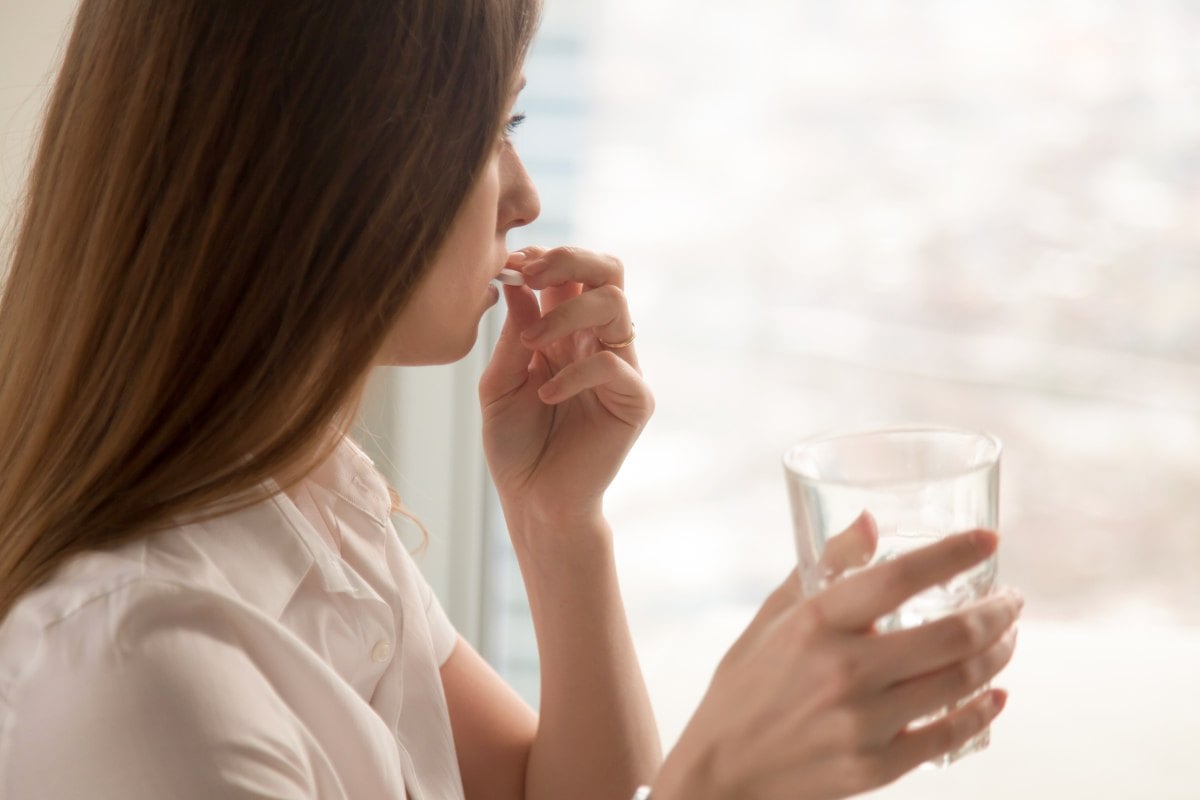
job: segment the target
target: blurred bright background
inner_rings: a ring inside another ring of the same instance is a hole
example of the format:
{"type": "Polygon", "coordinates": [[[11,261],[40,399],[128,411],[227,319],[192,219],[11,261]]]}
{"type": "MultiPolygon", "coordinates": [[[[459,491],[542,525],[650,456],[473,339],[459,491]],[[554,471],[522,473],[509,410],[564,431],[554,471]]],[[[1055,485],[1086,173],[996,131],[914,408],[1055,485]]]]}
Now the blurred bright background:
{"type": "MultiPolygon", "coordinates": [[[[1193,800],[1200,794],[1193,744],[1200,739],[1200,253],[1200,5],[1182,0],[907,0],[744,0],[547,0],[545,23],[527,67],[529,85],[517,107],[530,115],[515,140],[542,192],[544,217],[510,243],[574,244],[615,253],[625,261],[643,368],[658,398],[658,412],[608,496],[629,615],[667,746],[685,725],[721,655],[795,561],[779,457],[792,440],[827,429],[924,422],[987,430],[1003,439],[1000,575],[1028,597],[1017,658],[997,683],[1013,693],[988,750],[943,771],[918,771],[872,798],[1059,798],[1193,800]]],[[[422,563],[456,623],[527,698],[537,704],[537,662],[527,606],[501,521],[482,481],[472,386],[490,345],[485,334],[475,355],[454,368],[380,377],[367,426],[379,461],[434,533],[422,563]]],[[[70,1],[0,0],[0,198],[14,199],[70,1]]]]}

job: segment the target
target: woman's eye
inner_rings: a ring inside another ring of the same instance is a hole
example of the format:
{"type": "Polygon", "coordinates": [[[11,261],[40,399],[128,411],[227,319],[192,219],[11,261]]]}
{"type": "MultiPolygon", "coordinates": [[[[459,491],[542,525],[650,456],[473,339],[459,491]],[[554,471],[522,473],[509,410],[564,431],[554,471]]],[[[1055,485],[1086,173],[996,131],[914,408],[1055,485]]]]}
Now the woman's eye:
{"type": "Polygon", "coordinates": [[[526,116],[523,112],[510,117],[505,126],[506,134],[507,136],[511,136],[524,120],[525,120],[526,116]]]}

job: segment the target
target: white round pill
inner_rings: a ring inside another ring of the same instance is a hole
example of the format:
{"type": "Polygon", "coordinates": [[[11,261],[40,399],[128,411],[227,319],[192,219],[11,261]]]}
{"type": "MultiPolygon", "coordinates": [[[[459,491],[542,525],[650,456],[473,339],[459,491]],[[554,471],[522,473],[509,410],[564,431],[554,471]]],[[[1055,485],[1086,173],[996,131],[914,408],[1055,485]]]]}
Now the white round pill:
{"type": "Polygon", "coordinates": [[[508,285],[515,286],[521,286],[525,284],[524,276],[521,272],[506,268],[502,268],[496,277],[495,280],[508,285]]]}

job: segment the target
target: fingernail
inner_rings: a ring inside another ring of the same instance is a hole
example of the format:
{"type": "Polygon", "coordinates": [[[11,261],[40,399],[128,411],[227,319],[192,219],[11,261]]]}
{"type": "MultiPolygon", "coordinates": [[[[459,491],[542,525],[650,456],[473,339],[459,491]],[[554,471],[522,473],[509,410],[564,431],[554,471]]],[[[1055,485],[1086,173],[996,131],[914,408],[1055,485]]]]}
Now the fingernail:
{"type": "Polygon", "coordinates": [[[522,271],[527,275],[533,276],[541,273],[547,269],[549,265],[544,259],[526,264],[522,267],[522,271]]]}
{"type": "Polygon", "coordinates": [[[991,691],[989,696],[988,703],[993,715],[998,714],[1002,711],[1006,704],[1008,696],[1004,690],[997,689],[991,691]]]}
{"type": "Polygon", "coordinates": [[[521,264],[528,260],[529,256],[523,251],[513,251],[508,254],[507,261],[506,263],[513,264],[521,264]]]}
{"type": "Polygon", "coordinates": [[[553,399],[558,392],[558,387],[552,378],[551,380],[549,380],[540,387],[538,391],[539,396],[544,400],[548,400],[553,399]]]}
{"type": "Polygon", "coordinates": [[[546,323],[543,321],[539,321],[526,328],[521,334],[521,338],[528,340],[536,339],[544,333],[547,327],[546,323]]]}

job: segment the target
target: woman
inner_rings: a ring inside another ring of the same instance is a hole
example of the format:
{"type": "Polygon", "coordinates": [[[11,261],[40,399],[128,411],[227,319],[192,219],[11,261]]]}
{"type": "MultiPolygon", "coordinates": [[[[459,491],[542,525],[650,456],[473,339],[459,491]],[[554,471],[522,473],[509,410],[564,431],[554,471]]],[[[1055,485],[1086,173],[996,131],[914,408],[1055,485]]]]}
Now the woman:
{"type": "MultiPolygon", "coordinates": [[[[506,253],[506,232],[537,217],[539,200],[505,132],[537,14],[536,0],[259,0],[83,0],[47,118],[0,313],[0,794],[6,798],[624,798],[652,786],[656,800],[843,797],[886,782],[979,732],[1003,706],[1003,693],[989,691],[938,722],[913,729],[907,723],[969,694],[1008,662],[1019,600],[1003,595],[921,629],[877,636],[874,618],[995,551],[995,534],[971,532],[847,579],[805,602],[791,574],[724,658],[694,719],[664,763],[618,590],[602,495],[653,408],[638,368],[619,261],[573,248],[506,253]],[[471,349],[482,313],[498,299],[490,281],[505,264],[524,272],[526,287],[505,287],[509,316],[480,386],[485,446],[533,610],[543,677],[540,715],[531,711],[454,631],[391,528],[392,493],[347,434],[372,367],[452,362],[471,349]]],[[[844,541],[873,548],[870,520],[862,520],[844,541]]]]}

